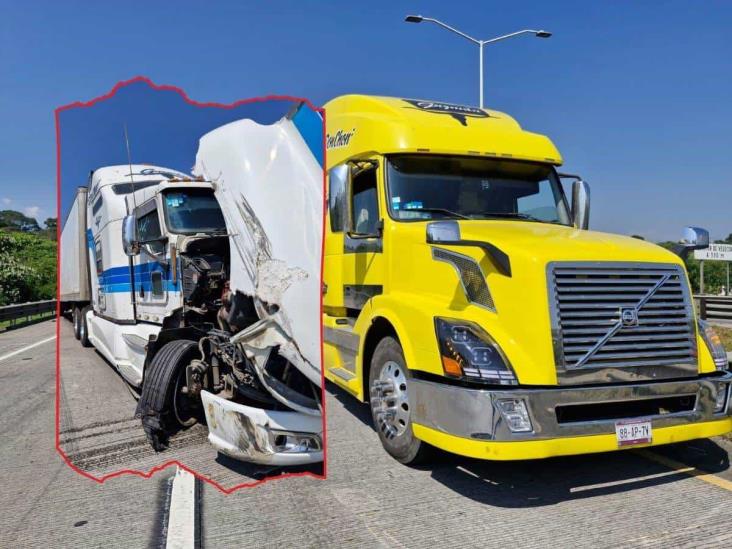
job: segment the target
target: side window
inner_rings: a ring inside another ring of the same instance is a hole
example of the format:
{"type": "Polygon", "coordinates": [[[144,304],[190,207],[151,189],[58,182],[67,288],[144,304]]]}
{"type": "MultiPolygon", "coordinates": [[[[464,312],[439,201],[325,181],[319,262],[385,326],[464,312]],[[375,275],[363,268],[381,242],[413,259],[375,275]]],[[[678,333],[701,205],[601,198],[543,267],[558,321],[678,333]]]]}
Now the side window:
{"type": "Polygon", "coordinates": [[[352,204],[353,228],[354,232],[362,234],[373,234],[377,232],[377,226],[379,219],[379,215],[377,193],[377,175],[375,169],[367,169],[353,177],[352,184],[353,188],[352,195],[352,204]]]}
{"type": "Polygon", "coordinates": [[[138,238],[150,249],[152,253],[159,254],[164,253],[164,244],[159,240],[162,236],[157,209],[153,209],[152,211],[138,218],[137,222],[138,228],[138,238]]]}
{"type": "Polygon", "coordinates": [[[151,274],[151,292],[153,297],[160,297],[164,296],[163,283],[162,276],[162,272],[158,271],[153,271],[151,274]]]}
{"type": "Polygon", "coordinates": [[[101,194],[94,204],[92,210],[93,215],[95,215],[98,213],[102,206],[103,200],[101,194]]]}
{"type": "Polygon", "coordinates": [[[101,240],[96,240],[95,243],[95,252],[96,272],[99,277],[103,272],[103,262],[102,253],[101,240]]]}
{"type": "Polygon", "coordinates": [[[329,174],[328,202],[331,232],[342,232],[344,229],[344,225],[346,205],[346,180],[339,176],[337,171],[334,168],[329,174]]]}

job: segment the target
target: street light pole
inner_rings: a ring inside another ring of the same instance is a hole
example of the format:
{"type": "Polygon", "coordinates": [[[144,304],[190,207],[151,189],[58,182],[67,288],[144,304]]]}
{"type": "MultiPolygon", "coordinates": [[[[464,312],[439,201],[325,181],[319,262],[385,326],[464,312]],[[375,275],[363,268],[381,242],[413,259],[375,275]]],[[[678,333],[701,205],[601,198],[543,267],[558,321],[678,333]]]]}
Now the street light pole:
{"type": "Polygon", "coordinates": [[[439,20],[419,15],[409,15],[405,17],[405,22],[413,23],[430,22],[442,27],[462,37],[479,46],[479,104],[482,109],[484,105],[484,71],[483,60],[484,54],[483,50],[485,45],[523,34],[533,34],[537,37],[542,38],[549,38],[552,34],[544,30],[538,30],[526,29],[485,40],[479,40],[439,20]]]}
{"type": "Polygon", "coordinates": [[[479,105],[482,110],[484,103],[484,69],[483,52],[484,44],[481,42],[479,45],[479,105]]]}

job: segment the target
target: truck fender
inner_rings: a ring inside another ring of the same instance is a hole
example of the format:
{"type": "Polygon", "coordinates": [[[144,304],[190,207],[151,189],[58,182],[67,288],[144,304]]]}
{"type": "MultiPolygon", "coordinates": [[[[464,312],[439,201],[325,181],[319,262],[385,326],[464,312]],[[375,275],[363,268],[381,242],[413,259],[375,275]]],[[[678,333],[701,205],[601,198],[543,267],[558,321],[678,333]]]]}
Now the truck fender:
{"type": "Polygon", "coordinates": [[[368,327],[365,331],[365,335],[362,339],[360,344],[359,361],[357,366],[360,370],[362,381],[362,393],[359,399],[365,402],[369,400],[368,387],[368,381],[371,358],[378,342],[384,337],[390,335],[395,336],[402,348],[407,365],[414,364],[415,356],[412,344],[407,335],[407,331],[404,325],[393,311],[387,308],[372,309],[369,315],[364,320],[368,327]]]}

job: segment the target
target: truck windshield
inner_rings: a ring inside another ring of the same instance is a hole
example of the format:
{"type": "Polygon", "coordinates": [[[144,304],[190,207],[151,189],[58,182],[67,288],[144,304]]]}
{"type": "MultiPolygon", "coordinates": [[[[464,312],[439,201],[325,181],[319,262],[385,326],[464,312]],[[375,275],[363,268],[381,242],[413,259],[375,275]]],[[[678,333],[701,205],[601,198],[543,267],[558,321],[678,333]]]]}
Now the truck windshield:
{"type": "Polygon", "coordinates": [[[570,225],[570,217],[560,182],[552,166],[538,163],[454,156],[420,155],[399,155],[390,157],[387,164],[388,204],[391,217],[397,220],[423,220],[447,218],[466,219],[510,219],[570,225]]]}
{"type": "Polygon", "coordinates": [[[187,234],[204,233],[226,232],[225,222],[219,205],[212,191],[208,189],[196,188],[181,190],[169,190],[164,192],[163,197],[165,219],[169,232],[187,234]]]}

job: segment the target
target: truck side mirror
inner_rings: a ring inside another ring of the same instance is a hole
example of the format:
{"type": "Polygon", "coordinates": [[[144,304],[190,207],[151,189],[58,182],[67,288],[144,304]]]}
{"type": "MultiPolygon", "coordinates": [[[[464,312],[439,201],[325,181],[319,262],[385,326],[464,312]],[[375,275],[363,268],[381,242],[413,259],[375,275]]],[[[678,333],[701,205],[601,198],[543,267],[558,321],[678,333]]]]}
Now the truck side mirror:
{"type": "Polygon", "coordinates": [[[459,242],[461,239],[461,234],[459,224],[453,220],[445,220],[428,223],[426,229],[426,243],[431,244],[450,243],[459,242]]]}
{"type": "Polygon", "coordinates": [[[709,232],[702,228],[688,226],[684,229],[682,234],[682,238],[680,242],[672,247],[672,251],[678,255],[683,259],[685,259],[691,251],[705,249],[709,247],[710,241],[709,232]]]}
{"type": "Polygon", "coordinates": [[[122,240],[124,253],[130,257],[138,255],[140,251],[139,241],[137,231],[137,222],[134,214],[129,214],[123,219],[122,230],[122,240]]]}
{"type": "Polygon", "coordinates": [[[576,228],[586,231],[589,227],[590,201],[590,189],[588,183],[580,179],[573,181],[572,190],[572,211],[573,223],[576,228]]]}

